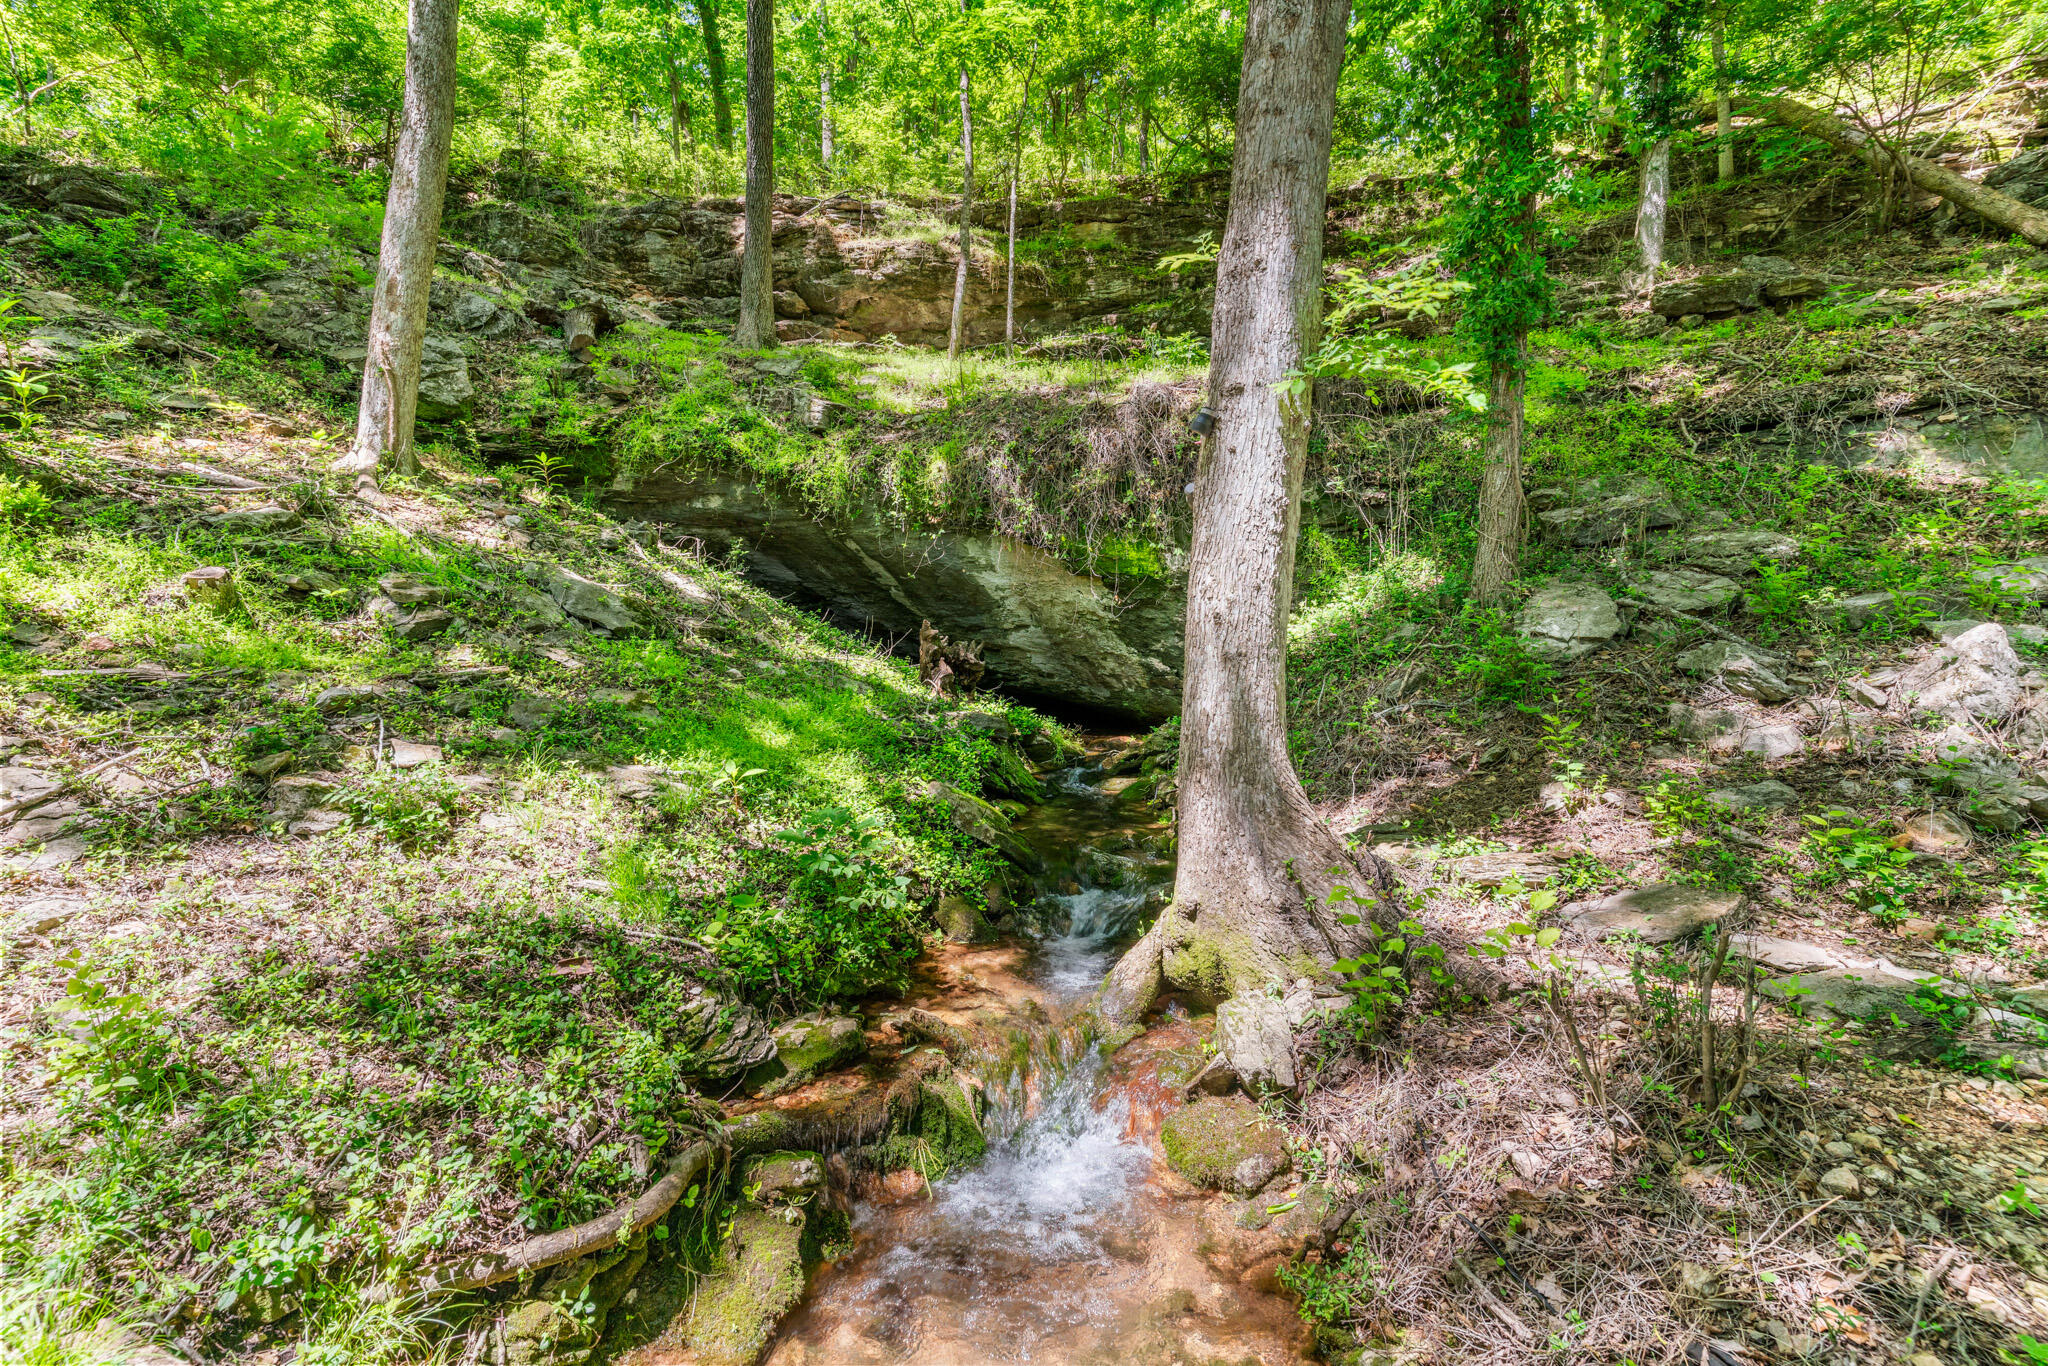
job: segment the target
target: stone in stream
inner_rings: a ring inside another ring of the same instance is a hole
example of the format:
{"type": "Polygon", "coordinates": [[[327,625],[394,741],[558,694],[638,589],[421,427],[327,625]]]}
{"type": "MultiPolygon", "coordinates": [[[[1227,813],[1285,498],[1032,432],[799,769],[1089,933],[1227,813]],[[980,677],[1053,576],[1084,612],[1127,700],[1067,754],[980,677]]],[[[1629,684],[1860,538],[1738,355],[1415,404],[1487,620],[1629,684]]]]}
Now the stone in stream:
{"type": "Polygon", "coordinates": [[[1624,627],[1611,596],[1590,584],[1552,584],[1537,590],[1525,603],[1515,622],[1514,632],[1523,638],[1527,651],[1537,658],[1559,662],[1572,661],[1592,652],[1621,634],[1624,627]]]}
{"type": "Polygon", "coordinates": [[[1161,1127],[1160,1136],[1166,1159],[1174,1171],[1195,1185],[1249,1195],[1292,1166],[1283,1131],[1265,1119],[1257,1104],[1241,1096],[1207,1097],[1169,1115],[1161,1127]]]}
{"type": "Polygon", "coordinates": [[[1737,913],[1746,903],[1740,892],[1718,891],[1679,884],[1657,884],[1562,908],[1558,915],[1578,932],[1594,939],[1606,939],[1630,933],[1651,944],[1677,940],[1704,926],[1715,925],[1737,913]]]}

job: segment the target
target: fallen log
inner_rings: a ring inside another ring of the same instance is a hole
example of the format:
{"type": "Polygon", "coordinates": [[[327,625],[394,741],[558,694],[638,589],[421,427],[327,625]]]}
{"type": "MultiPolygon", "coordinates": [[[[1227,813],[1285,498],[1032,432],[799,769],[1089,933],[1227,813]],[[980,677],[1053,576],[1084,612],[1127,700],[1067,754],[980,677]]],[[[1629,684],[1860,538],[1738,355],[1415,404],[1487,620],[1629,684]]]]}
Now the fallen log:
{"type": "Polygon", "coordinates": [[[1975,183],[1935,163],[1911,155],[1896,154],[1873,142],[1867,134],[1830,114],[1783,96],[1766,100],[1750,111],[1775,123],[1817,137],[1880,172],[1896,165],[1915,185],[2020,236],[2037,247],[2048,248],[2048,213],[2013,197],[1975,183]]]}

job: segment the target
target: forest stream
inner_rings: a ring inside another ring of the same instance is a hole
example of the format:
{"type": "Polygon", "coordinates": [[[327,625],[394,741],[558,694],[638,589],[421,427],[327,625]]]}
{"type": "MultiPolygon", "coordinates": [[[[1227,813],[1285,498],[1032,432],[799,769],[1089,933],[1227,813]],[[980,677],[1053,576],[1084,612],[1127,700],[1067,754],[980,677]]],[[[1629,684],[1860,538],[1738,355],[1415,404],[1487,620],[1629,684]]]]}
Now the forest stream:
{"type": "Polygon", "coordinates": [[[1159,1152],[1156,1132],[1175,1088],[1160,1077],[1162,1062],[1200,1037],[1183,1017],[1152,1031],[1107,1060],[1083,1017],[1089,997],[1171,880],[1172,864],[1154,852],[1165,831],[1148,809],[1120,800],[1120,780],[1103,776],[1100,749],[1058,775],[1053,796],[1017,822],[1018,835],[1047,861],[1031,915],[1042,934],[979,946],[946,945],[924,963],[913,1003],[942,1014],[962,1014],[1002,998],[1043,1021],[1024,1056],[980,1067],[989,1152],[983,1163],[908,1193],[878,1190],[855,1205],[852,1254],[816,1270],[805,1302],[785,1324],[765,1359],[773,1366],[890,1362],[953,1366],[982,1362],[1295,1362],[1305,1360],[1306,1333],[1290,1301],[1219,1280],[1202,1259],[1204,1213],[1212,1198],[1171,1174],[1159,1152]]]}

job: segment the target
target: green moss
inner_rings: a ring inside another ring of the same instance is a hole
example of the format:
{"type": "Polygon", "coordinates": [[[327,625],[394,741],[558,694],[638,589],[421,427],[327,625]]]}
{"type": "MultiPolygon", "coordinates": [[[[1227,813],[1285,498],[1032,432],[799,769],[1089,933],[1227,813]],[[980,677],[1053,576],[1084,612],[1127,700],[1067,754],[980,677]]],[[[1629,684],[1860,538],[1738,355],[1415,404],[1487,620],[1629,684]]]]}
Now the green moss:
{"type": "Polygon", "coordinates": [[[1207,1097],[1169,1116],[1160,1129],[1162,1147],[1171,1168],[1192,1183],[1212,1189],[1230,1188],[1239,1165],[1250,1158],[1265,1156],[1283,1172],[1290,1163],[1282,1133],[1277,1127],[1268,1124],[1257,1106],[1242,1096],[1207,1097]]]}
{"type": "Polygon", "coordinates": [[[718,1268],[700,1285],[685,1337],[703,1366],[752,1366],[782,1317],[800,1302],[804,1287],[802,1244],[805,1222],[799,1214],[792,1223],[786,1212],[743,1209],[734,1215],[725,1253],[718,1268]]]}
{"type": "Polygon", "coordinates": [[[986,1154],[987,1144],[971,1094],[950,1076],[926,1080],[921,1086],[918,1106],[907,1122],[877,1146],[877,1159],[885,1170],[914,1169],[933,1181],[959,1168],[979,1162],[986,1154]]]}

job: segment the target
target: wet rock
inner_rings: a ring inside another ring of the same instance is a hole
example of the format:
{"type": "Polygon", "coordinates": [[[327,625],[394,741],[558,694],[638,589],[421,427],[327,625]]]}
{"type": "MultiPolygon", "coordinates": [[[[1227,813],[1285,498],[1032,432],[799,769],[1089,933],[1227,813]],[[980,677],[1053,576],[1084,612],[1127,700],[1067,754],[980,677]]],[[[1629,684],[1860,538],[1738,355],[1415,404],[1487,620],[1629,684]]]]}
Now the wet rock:
{"type": "Polygon", "coordinates": [[[776,1027],[772,1036],[775,1054],[747,1072],[746,1087],[751,1092],[768,1098],[801,1086],[821,1074],[864,1056],[868,1044],[860,1020],[850,1017],[827,1017],[790,1020],[776,1027]]]}
{"type": "Polygon", "coordinates": [[[1665,560],[1729,575],[1753,573],[1756,560],[1788,560],[1798,555],[1799,543],[1793,538],[1780,532],[1720,530],[1700,532],[1685,536],[1658,549],[1659,556],[1665,560]]]}
{"type": "Polygon", "coordinates": [[[963,944],[983,943],[995,938],[995,931],[987,922],[978,908],[965,898],[955,894],[946,894],[938,899],[935,916],[940,930],[948,942],[963,944]]]}
{"type": "Polygon", "coordinates": [[[1678,884],[1658,884],[1614,894],[1599,900],[1561,908],[1558,915],[1576,931],[1594,939],[1606,939],[1626,934],[1633,934],[1650,943],[1666,943],[1733,916],[1742,909],[1746,901],[1741,893],[1706,889],[1678,884]]]}
{"type": "Polygon", "coordinates": [[[793,1223],[778,1212],[744,1208],[735,1215],[719,1263],[698,1287],[684,1338],[702,1366],[753,1366],[780,1320],[801,1301],[805,1283],[801,1249],[802,1220],[793,1223]]]}
{"type": "Polygon", "coordinates": [[[1937,810],[1915,814],[1901,822],[1901,831],[1909,848],[1916,852],[1943,855],[1957,854],[1967,849],[1974,840],[1968,823],[1952,811],[1937,810]]]}
{"type": "Polygon", "coordinates": [[[1240,1096],[1203,1098],[1167,1117],[1160,1130],[1161,1144],[1172,1170],[1195,1185],[1249,1195],[1292,1166],[1282,1130],[1267,1123],[1256,1104],[1240,1096]],[[1257,1186],[1240,1186],[1240,1176],[1259,1178],[1257,1186]]]}
{"type": "Polygon", "coordinates": [[[1284,1001],[1263,993],[1245,993],[1226,1002],[1217,1009],[1214,1045],[1248,1090],[1256,1094],[1274,1091],[1291,1093],[1299,1084],[1293,1038],[1296,1026],[1284,1001]]]}
{"type": "Polygon", "coordinates": [[[1760,307],[1767,278],[1752,272],[1731,272],[1669,282],[1656,286],[1651,293],[1650,305],[1653,312],[1665,318],[1678,318],[1688,315],[1721,316],[1760,307]]]}
{"type": "Polygon", "coordinates": [[[1894,692],[1905,697],[1912,708],[1967,723],[1968,718],[1999,721],[2010,715],[2021,696],[2020,664],[2002,625],[1987,622],[1952,638],[1930,656],[1902,672],[1894,692]]]}
{"type": "Polygon", "coordinates": [[[1008,817],[989,803],[938,780],[930,780],[925,787],[921,796],[941,802],[957,829],[971,838],[994,847],[1019,866],[1036,871],[1043,869],[1042,861],[1018,841],[1008,817]]]}
{"type": "Polygon", "coordinates": [[[1800,800],[1796,791],[1782,782],[1771,780],[1742,787],[1723,789],[1710,792],[1706,799],[1711,805],[1730,811],[1742,811],[1796,807],[1800,800]]]}
{"type": "Polygon", "coordinates": [[[1649,571],[1627,581],[1628,596],[1666,609],[1687,612],[1698,612],[1725,606],[1739,595],[1740,589],[1733,580],[1721,575],[1684,569],[1649,571]]]}
{"type": "Polygon", "coordinates": [[[700,984],[694,984],[682,995],[682,1002],[665,1032],[671,1044],[681,1056],[679,1065],[685,1073],[717,1082],[732,1079],[776,1055],[777,1042],[762,1019],[745,1003],[725,997],[700,984]]]}
{"type": "Polygon", "coordinates": [[[1601,589],[1589,584],[1551,584],[1532,593],[1516,619],[1515,633],[1523,638],[1530,655],[1558,662],[1575,660],[1593,652],[1622,633],[1623,625],[1613,599],[1601,589]]]}
{"type": "Polygon", "coordinates": [[[607,630],[622,632],[637,631],[644,625],[640,612],[625,596],[559,566],[548,566],[541,572],[541,580],[550,597],[567,615],[607,630]]]}
{"type": "Polygon", "coordinates": [[[589,1255],[542,1273],[535,1297],[514,1305],[492,1331],[493,1366],[580,1366],[592,1356],[611,1311],[620,1303],[645,1265],[648,1253],[645,1233],[625,1245],[589,1255]]]}
{"type": "Polygon", "coordinates": [[[1794,695],[1792,687],[1775,673],[1773,667],[1782,663],[1782,658],[1747,646],[1717,641],[1681,653],[1675,661],[1680,668],[1693,674],[1714,677],[1732,692],[1764,702],[1785,701],[1794,695]]]}
{"type": "Polygon", "coordinates": [[[740,1186],[748,1203],[763,1209],[806,1207],[825,1190],[827,1177],[823,1158],[817,1152],[797,1151],[777,1151],[748,1158],[743,1169],[740,1186]]]}

